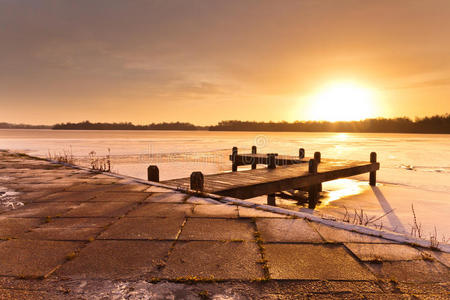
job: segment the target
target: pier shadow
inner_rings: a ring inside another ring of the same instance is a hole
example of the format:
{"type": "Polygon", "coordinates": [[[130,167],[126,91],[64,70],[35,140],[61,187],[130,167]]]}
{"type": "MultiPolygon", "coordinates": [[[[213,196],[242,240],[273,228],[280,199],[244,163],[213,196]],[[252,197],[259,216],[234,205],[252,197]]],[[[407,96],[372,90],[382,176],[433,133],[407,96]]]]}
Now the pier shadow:
{"type": "Polygon", "coordinates": [[[403,225],[400,220],[396,215],[395,212],[381,191],[378,187],[374,186],[371,187],[378,201],[384,212],[384,213],[388,213],[386,216],[390,223],[394,229],[394,231],[399,233],[406,234],[408,234],[407,233],[403,225]]]}

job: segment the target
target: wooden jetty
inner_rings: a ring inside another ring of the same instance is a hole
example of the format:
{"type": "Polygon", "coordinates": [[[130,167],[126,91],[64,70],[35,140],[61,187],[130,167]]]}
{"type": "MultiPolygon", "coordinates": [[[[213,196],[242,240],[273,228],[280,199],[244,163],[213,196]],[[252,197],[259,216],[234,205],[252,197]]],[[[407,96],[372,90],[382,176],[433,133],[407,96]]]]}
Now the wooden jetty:
{"type": "MultiPolygon", "coordinates": [[[[275,205],[275,194],[280,192],[299,189],[308,191],[308,207],[314,209],[317,203],[323,182],[357,175],[370,172],[370,185],[376,185],[376,171],[380,168],[375,151],[370,154],[370,162],[322,159],[320,152],[316,152],[313,158],[305,158],[305,150],[300,147],[298,156],[285,156],[274,153],[258,154],[254,145],[251,154],[239,154],[237,148],[233,147],[230,157],[232,164],[232,172],[208,175],[204,175],[200,172],[193,172],[189,178],[183,178],[164,181],[162,183],[179,188],[244,199],[267,195],[268,204],[275,205]],[[238,166],[251,165],[251,170],[238,171],[238,166]],[[257,168],[257,164],[265,164],[267,168],[257,168]]],[[[159,182],[159,171],[157,166],[148,166],[148,180],[159,182]]]]}

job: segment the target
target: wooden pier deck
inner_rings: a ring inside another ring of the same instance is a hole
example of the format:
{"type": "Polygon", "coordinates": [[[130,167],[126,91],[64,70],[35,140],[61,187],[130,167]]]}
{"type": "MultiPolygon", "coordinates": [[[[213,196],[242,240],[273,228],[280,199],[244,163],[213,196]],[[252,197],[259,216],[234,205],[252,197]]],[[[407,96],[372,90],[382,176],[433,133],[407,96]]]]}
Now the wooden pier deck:
{"type": "MultiPolygon", "coordinates": [[[[322,159],[320,153],[316,152],[313,159],[307,159],[303,157],[283,156],[277,156],[277,154],[238,154],[234,151],[230,158],[233,164],[233,172],[208,175],[204,175],[200,172],[194,172],[190,177],[163,181],[163,183],[174,187],[199,191],[242,199],[247,199],[268,194],[268,203],[274,203],[275,193],[296,189],[307,188],[309,195],[309,208],[315,208],[318,198],[318,194],[321,190],[321,183],[324,182],[366,173],[370,173],[370,184],[375,186],[376,172],[380,168],[380,164],[376,161],[376,154],[372,152],[370,162],[322,159]],[[237,172],[237,165],[252,165],[252,169],[237,172]],[[266,164],[268,168],[256,168],[256,164],[266,164]]],[[[149,167],[149,180],[158,181],[154,174],[158,170],[154,165],[152,171],[149,167]]]]}

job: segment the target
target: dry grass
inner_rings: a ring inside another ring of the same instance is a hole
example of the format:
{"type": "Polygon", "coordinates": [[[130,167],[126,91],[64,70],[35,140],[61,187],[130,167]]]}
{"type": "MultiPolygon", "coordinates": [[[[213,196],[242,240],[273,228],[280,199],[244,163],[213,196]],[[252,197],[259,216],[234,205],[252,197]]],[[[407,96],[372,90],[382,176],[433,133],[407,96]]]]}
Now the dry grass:
{"type": "Polygon", "coordinates": [[[92,150],[89,154],[89,162],[92,170],[98,171],[101,172],[109,172],[112,170],[111,169],[110,148],[108,148],[108,153],[105,157],[101,158],[96,156],[96,152],[92,150]]]}
{"type": "Polygon", "coordinates": [[[72,147],[71,146],[69,150],[63,149],[62,152],[55,152],[52,154],[49,149],[47,156],[47,159],[59,162],[60,163],[74,164],[75,161],[74,158],[72,151],[72,147]]]}

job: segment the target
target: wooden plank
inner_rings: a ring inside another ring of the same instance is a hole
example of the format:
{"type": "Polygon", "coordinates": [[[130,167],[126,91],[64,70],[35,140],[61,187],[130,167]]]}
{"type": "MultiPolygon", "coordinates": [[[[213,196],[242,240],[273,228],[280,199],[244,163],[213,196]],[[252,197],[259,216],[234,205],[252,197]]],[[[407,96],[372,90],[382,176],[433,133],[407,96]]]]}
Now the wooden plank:
{"type": "MultiPolygon", "coordinates": [[[[235,164],[239,166],[246,165],[264,164],[267,165],[269,161],[267,154],[234,154],[229,156],[230,160],[235,164]]],[[[287,165],[304,163],[308,162],[308,158],[299,159],[299,157],[293,156],[280,155],[276,157],[275,161],[276,165],[287,165]]]]}
{"type": "MultiPolygon", "coordinates": [[[[320,184],[320,183],[340,178],[348,177],[379,170],[379,163],[374,163],[334,160],[323,160],[319,165],[317,174],[312,174],[308,172],[308,164],[303,163],[279,167],[275,169],[255,169],[238,172],[225,173],[209,175],[204,176],[204,191],[206,192],[246,199],[258,196],[270,194],[286,190],[302,188],[320,184]]],[[[169,185],[188,188],[190,180],[189,178],[174,179],[163,182],[169,185]]]]}

